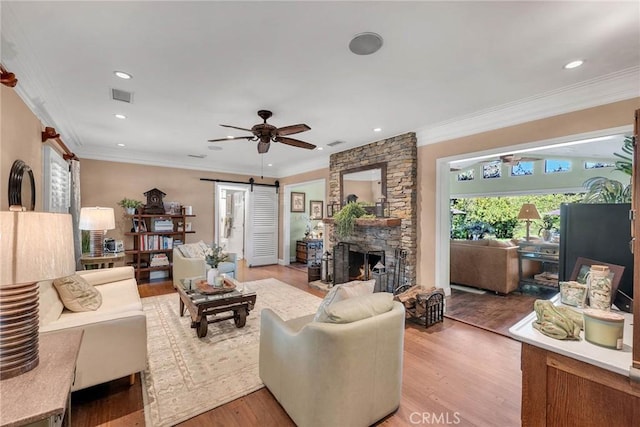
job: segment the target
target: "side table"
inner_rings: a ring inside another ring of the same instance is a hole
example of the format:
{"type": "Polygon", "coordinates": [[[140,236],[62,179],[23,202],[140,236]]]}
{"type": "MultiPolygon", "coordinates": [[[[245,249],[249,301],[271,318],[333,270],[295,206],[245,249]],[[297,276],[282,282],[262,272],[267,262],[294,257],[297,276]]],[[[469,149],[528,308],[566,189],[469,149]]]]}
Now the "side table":
{"type": "Polygon", "coordinates": [[[80,259],[81,264],[85,270],[95,268],[101,269],[102,268],[113,268],[116,262],[123,261],[125,255],[124,252],[116,253],[103,254],[103,256],[91,256],[85,252],[80,259]]]}
{"type": "Polygon", "coordinates": [[[77,358],[84,330],[70,330],[39,335],[39,363],[37,367],[21,375],[0,381],[0,427],[16,427],[44,420],[49,420],[49,425],[60,426],[65,421],[65,425],[71,425],[70,418],[70,393],[74,378],[77,358]]]}

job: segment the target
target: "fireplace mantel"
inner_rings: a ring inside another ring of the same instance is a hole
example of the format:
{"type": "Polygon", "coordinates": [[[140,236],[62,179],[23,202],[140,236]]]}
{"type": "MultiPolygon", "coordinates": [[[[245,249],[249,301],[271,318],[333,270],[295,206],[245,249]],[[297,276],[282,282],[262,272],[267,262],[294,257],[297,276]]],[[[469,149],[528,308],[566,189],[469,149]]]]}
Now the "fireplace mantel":
{"type": "MultiPolygon", "coordinates": [[[[391,217],[389,218],[357,218],[354,225],[362,227],[395,227],[401,225],[401,218],[396,218],[391,217]]],[[[335,222],[333,218],[323,218],[322,222],[326,224],[334,224],[335,222]]]]}

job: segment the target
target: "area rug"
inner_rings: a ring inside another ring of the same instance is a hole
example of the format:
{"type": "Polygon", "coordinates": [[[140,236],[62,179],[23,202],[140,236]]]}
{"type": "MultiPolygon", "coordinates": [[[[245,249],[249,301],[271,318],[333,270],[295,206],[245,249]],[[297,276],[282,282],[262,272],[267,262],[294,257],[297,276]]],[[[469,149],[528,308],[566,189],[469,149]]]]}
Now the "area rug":
{"type": "Polygon", "coordinates": [[[258,364],[260,313],[263,308],[270,308],[285,320],[314,313],[321,302],[320,298],[275,279],[265,279],[245,283],[246,290],[257,292],[256,304],[243,328],[236,328],[232,320],[210,324],[207,336],[199,339],[190,325],[190,316],[179,317],[179,298],[177,294],[172,294],[146,298],[142,300],[147,319],[148,367],[142,374],[143,396],[146,426],[171,426],[248,394],[263,387],[258,374],[258,364]]]}
{"type": "Polygon", "coordinates": [[[462,291],[452,288],[451,296],[447,297],[445,317],[465,323],[505,336],[510,336],[508,332],[509,328],[533,311],[533,304],[536,299],[549,299],[557,294],[557,290],[541,289],[536,292],[524,293],[516,291],[504,296],[488,292],[484,294],[476,294],[462,291]]]}

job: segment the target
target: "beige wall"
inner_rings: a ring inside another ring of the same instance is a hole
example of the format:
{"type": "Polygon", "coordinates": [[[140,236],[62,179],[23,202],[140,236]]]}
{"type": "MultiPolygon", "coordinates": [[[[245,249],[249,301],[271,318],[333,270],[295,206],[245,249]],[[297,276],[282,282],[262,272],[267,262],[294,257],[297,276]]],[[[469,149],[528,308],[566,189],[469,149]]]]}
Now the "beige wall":
{"type": "Polygon", "coordinates": [[[24,161],[33,171],[36,187],[36,211],[42,211],[42,151],[41,134],[43,127],[39,120],[29,109],[13,89],[0,85],[0,202],[0,210],[8,210],[8,178],[13,162],[18,159],[24,161]]]}
{"type": "Polygon", "coordinates": [[[418,272],[418,283],[425,285],[435,285],[435,243],[436,239],[435,218],[436,194],[436,159],[499,147],[508,146],[560,137],[633,124],[634,111],[640,107],[640,97],[634,99],[623,101],[504,128],[429,145],[418,147],[418,272]]]}
{"type": "MultiPolygon", "coordinates": [[[[193,234],[187,234],[187,242],[195,242],[199,240],[211,242],[214,236],[214,182],[200,181],[201,178],[247,182],[250,176],[218,173],[213,172],[131,164],[85,159],[81,159],[81,192],[82,206],[99,206],[114,207],[116,214],[116,230],[108,231],[107,236],[117,239],[124,239],[123,233],[131,229],[131,221],[123,216],[124,210],[116,204],[125,197],[146,202],[145,192],[156,187],[165,193],[164,202],[176,201],[185,206],[192,206],[195,218],[191,218],[193,234]]],[[[274,179],[257,179],[256,183],[274,183],[274,179]]],[[[126,247],[128,242],[124,238],[126,247]]]]}

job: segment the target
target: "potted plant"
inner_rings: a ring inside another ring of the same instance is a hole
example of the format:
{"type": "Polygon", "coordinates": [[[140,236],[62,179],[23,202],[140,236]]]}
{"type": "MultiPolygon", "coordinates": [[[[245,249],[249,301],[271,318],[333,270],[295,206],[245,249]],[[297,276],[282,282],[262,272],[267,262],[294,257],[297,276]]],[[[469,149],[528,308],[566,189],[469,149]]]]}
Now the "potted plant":
{"type": "Polygon", "coordinates": [[[538,234],[542,237],[545,242],[549,242],[551,239],[553,231],[556,230],[555,219],[552,215],[544,215],[542,219],[542,225],[539,229],[538,234]]]}
{"type": "Polygon", "coordinates": [[[118,202],[118,205],[122,207],[126,210],[127,214],[131,214],[131,215],[135,214],[135,210],[143,204],[142,202],[137,200],[125,198],[122,199],[122,200],[118,202]]]}
{"type": "Polygon", "coordinates": [[[334,214],[335,231],[338,236],[343,238],[352,234],[355,227],[355,220],[366,213],[362,206],[355,202],[350,202],[345,205],[338,213],[334,214]]]}

